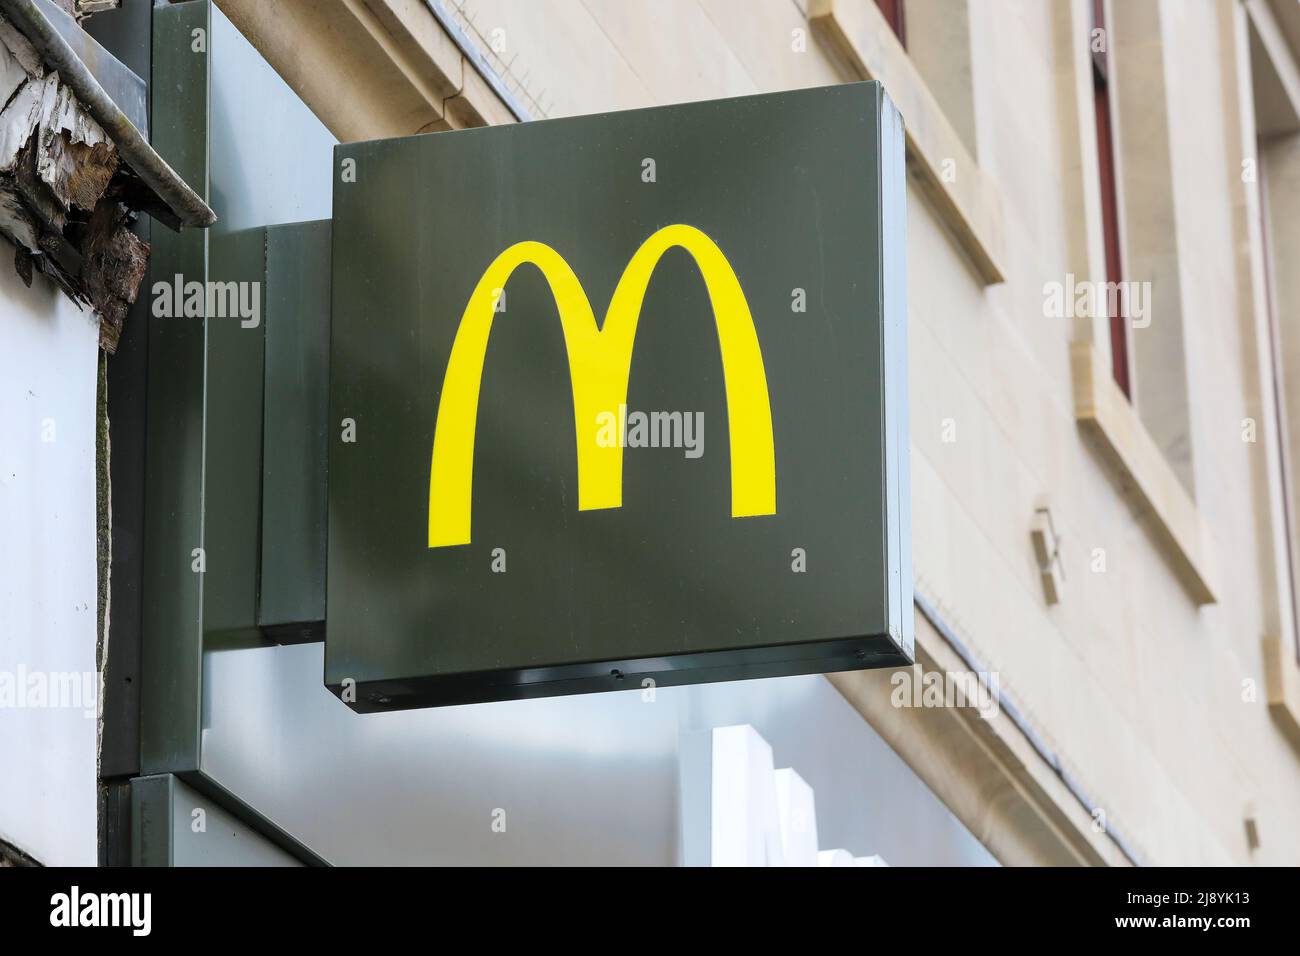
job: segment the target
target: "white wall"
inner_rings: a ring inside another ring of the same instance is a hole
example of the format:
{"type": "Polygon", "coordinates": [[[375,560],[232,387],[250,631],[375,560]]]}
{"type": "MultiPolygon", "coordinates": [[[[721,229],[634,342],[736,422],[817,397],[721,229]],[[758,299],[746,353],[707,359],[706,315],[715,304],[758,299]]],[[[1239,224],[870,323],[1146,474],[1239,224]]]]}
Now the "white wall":
{"type": "Polygon", "coordinates": [[[80,312],[39,273],[27,290],[11,268],[12,246],[0,239],[0,837],[48,865],[95,865],[96,857],[97,676],[90,682],[80,676],[95,671],[96,579],[95,407],[98,330],[92,314],[80,312]],[[55,675],[77,675],[60,692],[55,675]]]}

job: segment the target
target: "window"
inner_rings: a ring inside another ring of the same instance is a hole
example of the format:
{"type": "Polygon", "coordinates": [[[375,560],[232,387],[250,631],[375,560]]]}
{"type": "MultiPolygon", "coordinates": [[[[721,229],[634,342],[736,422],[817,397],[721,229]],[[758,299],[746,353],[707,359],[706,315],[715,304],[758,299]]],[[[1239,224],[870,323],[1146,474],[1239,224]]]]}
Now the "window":
{"type": "MultiPolygon", "coordinates": [[[[906,0],[906,53],[972,158],[978,158],[974,103],[975,87],[972,63],[970,13],[968,0],[906,0]]],[[[891,23],[891,30],[903,39],[902,0],[898,0],[898,24],[891,23]]]]}
{"type": "Polygon", "coordinates": [[[912,27],[908,46],[888,41],[883,34],[895,32],[888,16],[901,14],[903,4],[864,1],[799,0],[807,6],[810,27],[847,78],[881,81],[908,123],[907,166],[964,253],[982,287],[1004,282],[1001,200],[997,188],[975,160],[975,131],[972,86],[968,0],[905,0],[908,19],[912,27]]]}
{"type": "MultiPolygon", "coordinates": [[[[1114,140],[1111,115],[1109,56],[1110,43],[1106,31],[1104,0],[1092,0],[1092,69],[1095,118],[1099,162],[1106,282],[1118,284],[1122,281],[1122,266],[1114,140]]],[[[1132,400],[1127,326],[1121,311],[1119,297],[1108,297],[1112,374],[1125,396],[1132,400]]]]}
{"type": "Polygon", "coordinates": [[[874,0],[894,33],[905,48],[906,46],[904,11],[904,0],[874,0]]]}
{"type": "Polygon", "coordinates": [[[1074,218],[1076,260],[1092,279],[1090,294],[1074,328],[1076,339],[1071,351],[1076,417],[1095,443],[1121,491],[1153,520],[1161,548],[1195,605],[1214,604],[1219,593],[1217,555],[1210,526],[1196,504],[1197,475],[1192,436],[1193,399],[1185,331],[1183,258],[1180,254],[1168,86],[1173,74],[1165,68],[1179,54],[1176,13],[1166,4],[1081,0],[1056,5],[1063,41],[1080,44],[1062,52],[1070,94],[1077,95],[1077,112],[1071,112],[1071,124],[1088,152],[1078,154],[1078,169],[1089,171],[1074,184],[1081,213],[1074,218]]]}
{"type": "Polygon", "coordinates": [[[1248,225],[1256,238],[1243,279],[1254,287],[1255,343],[1260,365],[1258,407],[1260,421],[1259,448],[1267,455],[1271,447],[1269,506],[1264,513],[1273,559],[1273,594],[1261,591],[1266,611],[1265,666],[1270,710],[1296,746],[1300,747],[1300,595],[1300,392],[1294,387],[1300,380],[1300,325],[1292,318],[1300,309],[1300,277],[1291,265],[1300,260],[1300,91],[1283,78],[1296,76],[1300,62],[1280,16],[1275,18],[1270,7],[1250,5],[1239,24],[1247,32],[1250,82],[1242,97],[1250,96],[1242,116],[1254,119],[1255,148],[1242,156],[1242,181],[1250,191],[1248,169],[1256,171],[1258,214],[1248,225]],[[1253,259],[1259,271],[1249,269],[1253,259]]]}
{"type": "MultiPolygon", "coordinates": [[[[1275,267],[1270,238],[1273,227],[1270,217],[1267,142],[1258,141],[1256,155],[1265,159],[1258,164],[1259,187],[1261,199],[1259,227],[1264,276],[1264,307],[1268,337],[1265,344],[1271,359],[1273,378],[1272,394],[1264,397],[1273,404],[1279,453],[1279,476],[1281,495],[1285,565],[1281,576],[1284,583],[1281,590],[1289,596],[1293,622],[1300,622],[1300,605],[1297,601],[1297,571],[1295,551],[1296,527],[1293,512],[1294,492],[1290,471],[1292,449],[1291,444],[1291,431],[1288,425],[1288,405],[1284,386],[1287,376],[1284,359],[1284,349],[1273,285],[1275,267]]],[[[1300,663],[1300,640],[1294,650],[1300,663]]]]}

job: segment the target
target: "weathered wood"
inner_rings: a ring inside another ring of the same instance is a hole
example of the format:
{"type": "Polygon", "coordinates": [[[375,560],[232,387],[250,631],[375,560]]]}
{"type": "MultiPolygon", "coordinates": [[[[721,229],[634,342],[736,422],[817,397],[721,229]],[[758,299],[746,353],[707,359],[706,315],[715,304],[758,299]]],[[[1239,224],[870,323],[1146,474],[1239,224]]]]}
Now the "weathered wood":
{"type": "Polygon", "coordinates": [[[68,222],[68,205],[59,199],[40,177],[38,169],[37,150],[34,136],[20,152],[13,173],[14,186],[26,206],[35,216],[43,231],[62,233],[68,222]]]}
{"type": "Polygon", "coordinates": [[[31,255],[25,247],[20,244],[15,244],[15,270],[24,283],[26,287],[30,288],[32,283],[33,260],[31,255]]]}
{"type": "Polygon", "coordinates": [[[116,171],[118,163],[116,149],[108,140],[102,129],[78,103],[71,90],[53,74],[44,91],[38,125],[37,171],[65,208],[75,205],[85,211],[92,211],[116,171]]]}
{"type": "Polygon", "coordinates": [[[56,233],[45,232],[41,236],[38,244],[42,254],[36,261],[42,271],[59,285],[70,298],[80,306],[88,301],[78,282],[81,271],[81,254],[62,236],[56,233]]]}
{"type": "Polygon", "coordinates": [[[0,177],[0,230],[16,244],[33,252],[39,248],[39,231],[36,220],[20,196],[12,179],[0,177]]]}
{"type": "MultiPolygon", "coordinates": [[[[35,271],[43,272],[80,306],[89,305],[101,318],[101,347],[111,353],[116,347],[126,313],[136,298],[148,264],[149,247],[129,230],[136,209],[167,208],[122,161],[116,146],[57,73],[46,71],[33,46],[0,16],[0,231],[15,243],[15,269],[29,286],[35,271]]],[[[80,4],[83,13],[105,8],[102,4],[80,4]]]]}
{"type": "Polygon", "coordinates": [[[9,21],[0,15],[0,41],[31,78],[42,78],[46,72],[42,58],[30,41],[9,21]]]}
{"type": "Polygon", "coordinates": [[[0,40],[0,106],[7,104],[15,92],[30,79],[30,75],[17,58],[4,43],[0,40]]]}
{"type": "Polygon", "coordinates": [[[94,14],[120,8],[121,0],[64,0],[64,2],[72,5],[74,9],[70,11],[74,13],[79,22],[94,14]]]}
{"type": "Polygon", "coordinates": [[[86,237],[83,247],[85,255],[82,271],[82,285],[92,306],[101,317],[101,347],[110,353],[115,351],[126,314],[136,299],[148,265],[149,246],[129,230],[131,212],[113,199],[105,199],[98,204],[86,229],[86,237]]]}
{"type": "Polygon", "coordinates": [[[0,172],[11,172],[17,162],[19,154],[29,141],[39,120],[40,110],[46,86],[51,82],[57,83],[57,76],[52,76],[47,80],[28,80],[13,96],[0,114],[0,172]]]}

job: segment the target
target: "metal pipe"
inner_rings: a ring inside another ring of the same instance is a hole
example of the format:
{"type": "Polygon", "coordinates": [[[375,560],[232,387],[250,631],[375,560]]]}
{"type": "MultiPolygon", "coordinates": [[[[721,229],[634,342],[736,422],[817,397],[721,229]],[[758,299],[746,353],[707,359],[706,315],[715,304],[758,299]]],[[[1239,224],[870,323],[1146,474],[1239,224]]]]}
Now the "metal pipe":
{"type": "Polygon", "coordinates": [[[99,83],[63,37],[31,0],[0,0],[0,11],[33,45],[40,54],[47,67],[58,73],[61,80],[70,87],[80,102],[115,144],[122,159],[134,172],[172,211],[183,225],[206,227],[214,223],[218,217],[207,204],[156,152],[99,83]]]}

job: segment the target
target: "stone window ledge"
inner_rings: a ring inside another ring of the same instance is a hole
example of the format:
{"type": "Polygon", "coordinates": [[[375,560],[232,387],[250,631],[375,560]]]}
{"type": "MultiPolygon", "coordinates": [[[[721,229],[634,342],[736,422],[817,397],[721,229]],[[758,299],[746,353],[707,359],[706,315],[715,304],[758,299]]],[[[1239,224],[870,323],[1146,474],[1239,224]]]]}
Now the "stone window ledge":
{"type": "Polygon", "coordinates": [[[993,184],[971,156],[873,0],[802,0],[811,28],[847,72],[862,79],[880,81],[903,116],[905,124],[908,168],[916,183],[957,239],[984,286],[1005,282],[1001,201],[993,184]]]}
{"type": "Polygon", "coordinates": [[[1269,636],[1264,638],[1262,646],[1265,669],[1266,695],[1271,714],[1293,745],[1300,749],[1300,669],[1297,665],[1295,650],[1284,639],[1269,636]]]}
{"type": "Polygon", "coordinates": [[[1210,531],[1192,498],[1183,487],[1110,373],[1109,364],[1103,361],[1090,342],[1080,342],[1072,347],[1073,398],[1077,421],[1115,471],[1123,487],[1152,518],[1162,549],[1197,606],[1216,602],[1217,588],[1210,531]]]}

